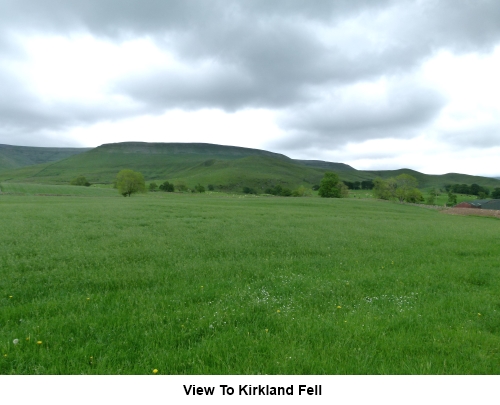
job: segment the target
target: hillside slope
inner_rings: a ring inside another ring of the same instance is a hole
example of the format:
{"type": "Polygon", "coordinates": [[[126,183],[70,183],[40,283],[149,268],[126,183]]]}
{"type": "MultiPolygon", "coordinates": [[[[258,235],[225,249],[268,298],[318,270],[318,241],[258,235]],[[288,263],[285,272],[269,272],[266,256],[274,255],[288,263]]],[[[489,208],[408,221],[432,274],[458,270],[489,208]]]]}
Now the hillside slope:
{"type": "Polygon", "coordinates": [[[406,172],[417,178],[420,188],[439,187],[452,183],[477,184],[488,187],[500,187],[500,180],[491,178],[452,173],[444,175],[428,175],[409,169],[377,171],[365,171],[357,170],[346,164],[311,160],[295,160],[281,154],[256,149],[200,143],[161,143],[126,142],[104,145],[66,157],[58,161],[23,167],[12,170],[0,170],[0,181],[60,184],[68,184],[75,176],[83,175],[92,183],[112,183],[120,170],[126,168],[141,172],[148,181],[161,182],[165,180],[176,182],[184,182],[189,188],[199,183],[203,185],[214,184],[218,189],[240,191],[242,187],[247,186],[262,191],[277,184],[291,188],[303,185],[307,187],[318,184],[326,171],[336,171],[342,180],[354,182],[373,179],[377,177],[390,178],[406,172]]]}
{"type": "Polygon", "coordinates": [[[0,170],[5,170],[58,161],[65,158],[88,151],[92,148],[65,148],[43,147],[30,147],[16,146],[0,144],[0,170]]]}
{"type": "Polygon", "coordinates": [[[71,179],[79,175],[84,175],[92,183],[111,183],[120,169],[127,168],[141,172],[147,180],[168,180],[184,181],[190,186],[200,183],[205,184],[209,183],[217,185],[224,189],[239,188],[242,184],[254,187],[271,186],[277,184],[292,187],[305,183],[312,185],[320,181],[323,171],[307,167],[283,155],[262,150],[209,144],[155,143],[128,142],[115,144],[106,144],[88,151],[48,165],[39,166],[30,172],[26,169],[0,173],[0,181],[23,181],[60,184],[68,183],[71,179]],[[28,175],[21,179],[24,172],[28,175]]]}
{"type": "Polygon", "coordinates": [[[316,160],[300,160],[294,159],[294,162],[307,166],[323,170],[340,171],[350,171],[357,170],[353,168],[353,167],[343,163],[338,163],[316,160]]]}

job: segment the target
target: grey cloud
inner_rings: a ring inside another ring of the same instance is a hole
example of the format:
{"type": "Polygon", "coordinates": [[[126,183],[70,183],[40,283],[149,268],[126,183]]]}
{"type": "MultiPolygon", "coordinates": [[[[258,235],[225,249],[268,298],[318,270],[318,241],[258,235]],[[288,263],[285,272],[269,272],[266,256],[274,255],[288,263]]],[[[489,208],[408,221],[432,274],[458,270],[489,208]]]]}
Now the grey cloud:
{"type": "Polygon", "coordinates": [[[76,100],[69,102],[49,102],[41,99],[31,91],[21,78],[12,72],[0,67],[0,78],[2,85],[2,96],[0,100],[0,133],[4,138],[9,134],[18,134],[18,135],[47,130],[59,130],[78,125],[94,124],[104,118],[110,120],[124,118],[145,112],[144,106],[121,107],[108,104],[92,104],[80,102],[76,100]]]}
{"type": "MultiPolygon", "coordinates": [[[[292,27],[290,23],[280,22],[275,26],[268,25],[256,31],[250,26],[246,27],[246,35],[235,36],[231,31],[224,35],[214,34],[213,38],[205,39],[213,50],[202,57],[190,57],[188,68],[182,71],[176,71],[168,68],[156,70],[153,74],[139,75],[135,77],[127,77],[115,83],[114,90],[131,96],[154,106],[168,107],[200,108],[205,106],[218,107],[230,111],[241,108],[256,107],[282,107],[292,104],[297,100],[307,100],[307,86],[321,83],[329,77],[327,58],[323,56],[319,44],[313,39],[300,34],[300,28],[292,27]]],[[[184,40],[183,47],[189,49],[199,48],[194,35],[184,40]]]]}
{"type": "Polygon", "coordinates": [[[313,101],[309,96],[314,88],[346,84],[404,71],[417,67],[421,61],[443,47],[467,49],[471,46],[489,46],[499,39],[500,26],[487,22],[489,35],[480,35],[478,18],[483,14],[486,21],[492,22],[500,7],[491,2],[482,2],[473,10],[467,5],[445,2],[412,2],[376,2],[355,1],[327,2],[276,2],[242,1],[226,8],[215,2],[220,13],[207,12],[207,19],[199,19],[199,13],[191,14],[192,19],[185,25],[171,25],[173,31],[155,37],[158,43],[176,54],[179,59],[195,65],[207,60],[215,60],[220,66],[219,75],[202,70],[181,75],[173,74],[166,69],[148,77],[129,77],[116,84],[115,89],[148,104],[153,108],[169,108],[177,103],[182,108],[218,107],[230,111],[240,108],[257,107],[286,108],[295,104],[313,101]],[[335,27],[336,22],[349,17],[365,18],[367,30],[382,30],[389,39],[381,44],[373,44],[368,40],[357,42],[342,33],[324,42],[314,31],[315,27],[335,27]],[[395,14],[388,26],[370,26],[370,21],[383,6],[395,14]]]}
{"type": "Polygon", "coordinates": [[[281,127],[286,129],[292,136],[274,143],[274,147],[286,150],[295,150],[303,148],[305,143],[315,148],[339,147],[350,142],[356,143],[372,139],[391,138],[408,139],[417,135],[417,130],[430,123],[436,116],[445,104],[446,100],[432,89],[421,87],[406,80],[397,78],[388,84],[386,91],[375,96],[363,96],[363,92],[347,89],[343,92],[335,91],[327,101],[301,106],[287,110],[283,113],[280,123],[281,127]]]}
{"type": "MultiPolygon", "coordinates": [[[[141,72],[117,80],[109,86],[114,93],[131,97],[141,107],[91,106],[74,103],[52,106],[45,105],[28,89],[20,87],[5,90],[13,102],[0,102],[0,118],[3,126],[28,130],[38,128],[60,128],[137,114],[145,111],[159,113],[171,108],[221,108],[228,111],[254,107],[276,108],[283,111],[281,126],[292,135],[286,147],[300,144],[323,145],[326,140],[342,143],[380,137],[412,137],[412,129],[429,123],[442,107],[443,99],[428,89],[409,89],[408,94],[390,93],[391,105],[365,105],[362,101],[339,106],[327,98],[344,87],[358,82],[410,72],[441,48],[461,52],[480,49],[487,53],[500,39],[500,2],[493,0],[464,1],[440,0],[343,0],[331,1],[273,0],[242,0],[237,2],[197,0],[168,1],[162,0],[0,0],[0,50],[9,50],[8,57],[19,57],[8,33],[66,35],[71,33],[86,32],[112,40],[121,41],[140,36],[148,36],[159,46],[172,53],[189,68],[181,72],[167,67],[141,72]],[[344,31],[345,21],[351,21],[355,32],[344,31]],[[320,30],[333,31],[331,38],[318,34],[320,30]]],[[[7,83],[10,79],[0,66],[0,83],[7,83]]]]}
{"type": "Polygon", "coordinates": [[[299,0],[277,0],[272,2],[261,0],[241,0],[237,2],[229,2],[222,0],[147,0],[143,1],[131,0],[88,0],[84,2],[76,0],[11,0],[1,0],[0,4],[6,12],[2,13],[4,24],[18,27],[20,26],[43,30],[65,31],[76,28],[85,28],[98,35],[120,36],[130,31],[136,34],[163,32],[175,29],[190,30],[206,26],[219,27],[227,24],[236,17],[242,17],[252,20],[258,20],[269,17],[277,17],[284,19],[296,16],[316,20],[328,21],[357,13],[366,8],[379,8],[395,0],[382,0],[375,2],[368,0],[338,0],[334,2],[326,2],[322,0],[313,0],[306,2],[299,0]]]}

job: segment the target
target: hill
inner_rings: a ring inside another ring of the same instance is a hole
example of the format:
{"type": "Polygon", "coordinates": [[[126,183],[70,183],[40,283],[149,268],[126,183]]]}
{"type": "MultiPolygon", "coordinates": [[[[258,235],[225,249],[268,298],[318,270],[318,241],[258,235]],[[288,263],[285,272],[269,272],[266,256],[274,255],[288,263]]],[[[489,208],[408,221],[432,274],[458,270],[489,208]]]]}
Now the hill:
{"type": "Polygon", "coordinates": [[[54,163],[35,166],[0,173],[0,181],[25,181],[41,183],[66,184],[73,178],[83,174],[92,183],[111,183],[120,169],[127,168],[142,172],[147,180],[163,180],[184,181],[190,186],[199,183],[216,185],[223,189],[233,189],[246,186],[263,188],[277,184],[292,187],[305,183],[312,185],[320,181],[323,171],[305,166],[281,154],[256,149],[208,144],[158,143],[127,142],[114,144],[105,144],[91,150],[67,158],[54,163]]]}
{"type": "Polygon", "coordinates": [[[352,167],[346,164],[315,160],[300,160],[294,159],[295,162],[303,165],[324,170],[339,171],[350,171],[357,170],[352,167]]]}
{"type": "MultiPolygon", "coordinates": [[[[106,144],[90,150],[63,148],[59,156],[70,153],[58,161],[0,171],[0,181],[41,183],[52,184],[68,184],[75,176],[83,175],[92,183],[112,184],[119,170],[126,168],[142,172],[147,181],[161,181],[184,182],[189,188],[197,184],[207,185],[211,184],[220,190],[239,191],[245,186],[253,188],[260,192],[279,183],[284,187],[294,188],[302,185],[309,187],[318,184],[326,171],[336,171],[342,180],[354,182],[373,179],[377,177],[388,178],[407,172],[418,179],[420,188],[439,187],[452,183],[469,184],[475,183],[487,187],[500,187],[500,180],[491,178],[453,173],[442,175],[429,175],[408,169],[377,171],[365,171],[357,170],[346,164],[313,160],[294,160],[284,155],[263,150],[201,143],[161,143],[126,142],[122,143],[106,144]]],[[[55,159],[57,153],[51,154],[43,148],[29,148],[31,155],[27,151],[23,154],[33,161],[46,159],[50,156],[55,159]],[[36,151],[45,153],[44,157],[36,158],[36,151]]],[[[22,147],[13,147],[18,149],[17,156],[23,156],[19,151],[22,147]]]]}
{"type": "Polygon", "coordinates": [[[11,169],[57,161],[90,150],[90,148],[66,148],[44,147],[30,147],[16,146],[0,144],[0,170],[11,169]]]}

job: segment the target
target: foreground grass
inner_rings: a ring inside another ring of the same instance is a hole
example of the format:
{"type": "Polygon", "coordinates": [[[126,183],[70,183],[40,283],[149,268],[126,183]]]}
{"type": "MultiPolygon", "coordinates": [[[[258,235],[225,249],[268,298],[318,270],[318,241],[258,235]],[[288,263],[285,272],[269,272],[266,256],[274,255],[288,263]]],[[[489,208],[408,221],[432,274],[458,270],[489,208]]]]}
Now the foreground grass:
{"type": "Polygon", "coordinates": [[[119,197],[117,190],[112,188],[112,186],[98,185],[93,185],[89,187],[66,185],[46,185],[26,183],[11,183],[5,182],[0,184],[0,191],[8,195],[11,194],[23,195],[64,196],[86,196],[97,197],[102,196],[115,197],[119,197]]]}
{"type": "Polygon", "coordinates": [[[447,216],[432,210],[370,200],[328,200],[313,198],[240,198],[156,193],[129,198],[101,197],[47,197],[2,195],[0,201],[0,374],[149,374],[154,368],[165,374],[498,374],[500,370],[500,271],[497,219],[447,216]]]}

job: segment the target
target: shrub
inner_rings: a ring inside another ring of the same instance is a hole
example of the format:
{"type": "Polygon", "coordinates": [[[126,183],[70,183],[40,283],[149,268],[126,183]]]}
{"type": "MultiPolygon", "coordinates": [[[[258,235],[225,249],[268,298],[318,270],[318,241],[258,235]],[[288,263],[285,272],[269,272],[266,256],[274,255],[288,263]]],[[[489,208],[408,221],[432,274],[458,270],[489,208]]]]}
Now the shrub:
{"type": "Polygon", "coordinates": [[[165,192],[174,192],[174,186],[173,184],[168,182],[169,181],[165,181],[162,185],[160,185],[159,189],[165,192]]]}
{"type": "Polygon", "coordinates": [[[243,188],[243,193],[246,194],[257,194],[255,190],[252,188],[246,186],[244,187],[243,188]]]}
{"type": "Polygon", "coordinates": [[[183,182],[178,182],[175,186],[175,188],[179,191],[184,192],[188,190],[187,185],[183,182]]]}
{"type": "Polygon", "coordinates": [[[195,187],[194,190],[199,193],[204,193],[205,191],[205,187],[198,183],[195,187]]]}
{"type": "Polygon", "coordinates": [[[69,182],[71,185],[82,186],[87,186],[87,187],[91,185],[86,179],[85,176],[79,176],[69,182]]]}
{"type": "Polygon", "coordinates": [[[151,192],[155,192],[158,188],[157,184],[154,182],[153,182],[149,184],[149,191],[151,192]]]}
{"type": "Polygon", "coordinates": [[[207,187],[209,191],[214,191],[214,185],[210,184],[207,186],[207,187]]]}

